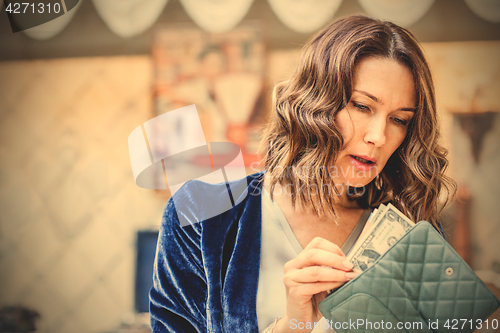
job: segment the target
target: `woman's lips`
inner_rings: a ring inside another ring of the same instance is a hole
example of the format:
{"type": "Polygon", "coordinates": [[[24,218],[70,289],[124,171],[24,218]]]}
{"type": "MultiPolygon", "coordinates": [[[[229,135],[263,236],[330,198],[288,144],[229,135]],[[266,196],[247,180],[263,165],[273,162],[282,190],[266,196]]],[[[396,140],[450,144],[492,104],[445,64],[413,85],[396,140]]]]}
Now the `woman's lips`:
{"type": "Polygon", "coordinates": [[[352,164],[359,170],[364,171],[368,171],[375,167],[376,165],[376,160],[375,160],[371,158],[363,157],[364,156],[349,155],[352,164]],[[363,159],[367,161],[367,162],[360,161],[359,159],[363,159]]]}

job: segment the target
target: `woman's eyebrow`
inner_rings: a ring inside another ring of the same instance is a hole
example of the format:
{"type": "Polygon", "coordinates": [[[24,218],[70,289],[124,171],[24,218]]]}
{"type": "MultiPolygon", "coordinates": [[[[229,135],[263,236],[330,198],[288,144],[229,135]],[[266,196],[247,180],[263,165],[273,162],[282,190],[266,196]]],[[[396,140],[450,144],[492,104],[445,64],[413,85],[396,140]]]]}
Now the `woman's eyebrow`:
{"type": "MultiPolygon", "coordinates": [[[[378,98],[371,94],[367,92],[359,90],[354,89],[353,91],[355,91],[364,95],[371,99],[377,103],[378,103],[382,105],[385,104],[378,99],[378,98]]],[[[417,108],[403,107],[401,108],[400,108],[397,110],[403,111],[416,112],[417,108]]]]}
{"type": "Polygon", "coordinates": [[[397,110],[403,111],[406,111],[415,113],[417,109],[418,108],[401,108],[397,110]]]}
{"type": "Polygon", "coordinates": [[[378,98],[371,94],[367,92],[359,90],[354,89],[354,91],[355,91],[364,95],[368,97],[374,101],[380,104],[384,104],[380,102],[378,98]]]}

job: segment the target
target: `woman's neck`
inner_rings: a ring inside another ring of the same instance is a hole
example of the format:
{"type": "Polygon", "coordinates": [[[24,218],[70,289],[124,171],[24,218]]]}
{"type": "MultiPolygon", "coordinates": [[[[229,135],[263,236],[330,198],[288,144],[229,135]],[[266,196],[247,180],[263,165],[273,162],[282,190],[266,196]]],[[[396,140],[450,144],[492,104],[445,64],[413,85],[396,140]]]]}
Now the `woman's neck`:
{"type": "MultiPolygon", "coordinates": [[[[336,216],[326,212],[321,216],[316,215],[308,202],[304,205],[298,201],[293,205],[291,195],[283,191],[275,191],[273,194],[273,199],[280,207],[292,230],[299,241],[303,248],[313,239],[318,236],[326,239],[336,244],[341,247],[359,220],[363,211],[356,202],[348,199],[346,195],[336,197],[334,209],[336,216]]],[[[263,185],[266,190],[270,192],[270,181],[265,177],[263,185]]]]}

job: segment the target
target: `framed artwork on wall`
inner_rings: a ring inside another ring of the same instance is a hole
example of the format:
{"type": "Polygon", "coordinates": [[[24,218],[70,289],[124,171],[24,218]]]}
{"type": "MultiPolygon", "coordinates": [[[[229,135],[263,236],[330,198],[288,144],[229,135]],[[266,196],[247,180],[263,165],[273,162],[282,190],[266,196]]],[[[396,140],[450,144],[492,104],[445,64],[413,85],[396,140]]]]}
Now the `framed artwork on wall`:
{"type": "Polygon", "coordinates": [[[244,24],[227,33],[211,34],[191,26],[178,25],[158,30],[154,37],[153,54],[155,73],[155,108],[157,115],[195,103],[202,125],[204,134],[207,142],[234,142],[241,148],[246,164],[255,160],[256,148],[253,126],[260,124],[264,114],[263,105],[265,54],[262,25],[255,22],[244,24]]]}

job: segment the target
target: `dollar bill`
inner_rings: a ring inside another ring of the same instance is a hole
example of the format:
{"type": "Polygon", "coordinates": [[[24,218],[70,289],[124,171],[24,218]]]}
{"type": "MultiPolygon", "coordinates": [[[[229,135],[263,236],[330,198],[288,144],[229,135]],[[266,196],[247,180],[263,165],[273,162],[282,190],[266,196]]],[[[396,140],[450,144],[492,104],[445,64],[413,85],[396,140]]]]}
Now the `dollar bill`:
{"type": "Polygon", "coordinates": [[[374,210],[372,214],[366,224],[361,234],[358,238],[357,243],[365,238],[367,234],[369,234],[374,227],[380,221],[379,217],[381,216],[381,213],[385,212],[387,206],[383,204],[380,204],[378,208],[374,210]]]}
{"type": "Polygon", "coordinates": [[[409,231],[415,224],[390,203],[386,207],[379,207],[376,216],[372,217],[377,220],[372,222],[368,230],[362,233],[347,258],[354,266],[353,271],[359,274],[366,270],[374,264],[376,260],[380,257],[393,245],[409,231]]]}
{"type": "Polygon", "coordinates": [[[358,237],[355,243],[354,243],[346,254],[347,257],[351,252],[352,254],[352,250],[357,247],[358,244],[364,239],[368,232],[374,224],[374,223],[377,219],[381,209],[387,207],[383,204],[381,204],[378,208],[374,209],[370,216],[365,224],[361,233],[358,237]]]}

